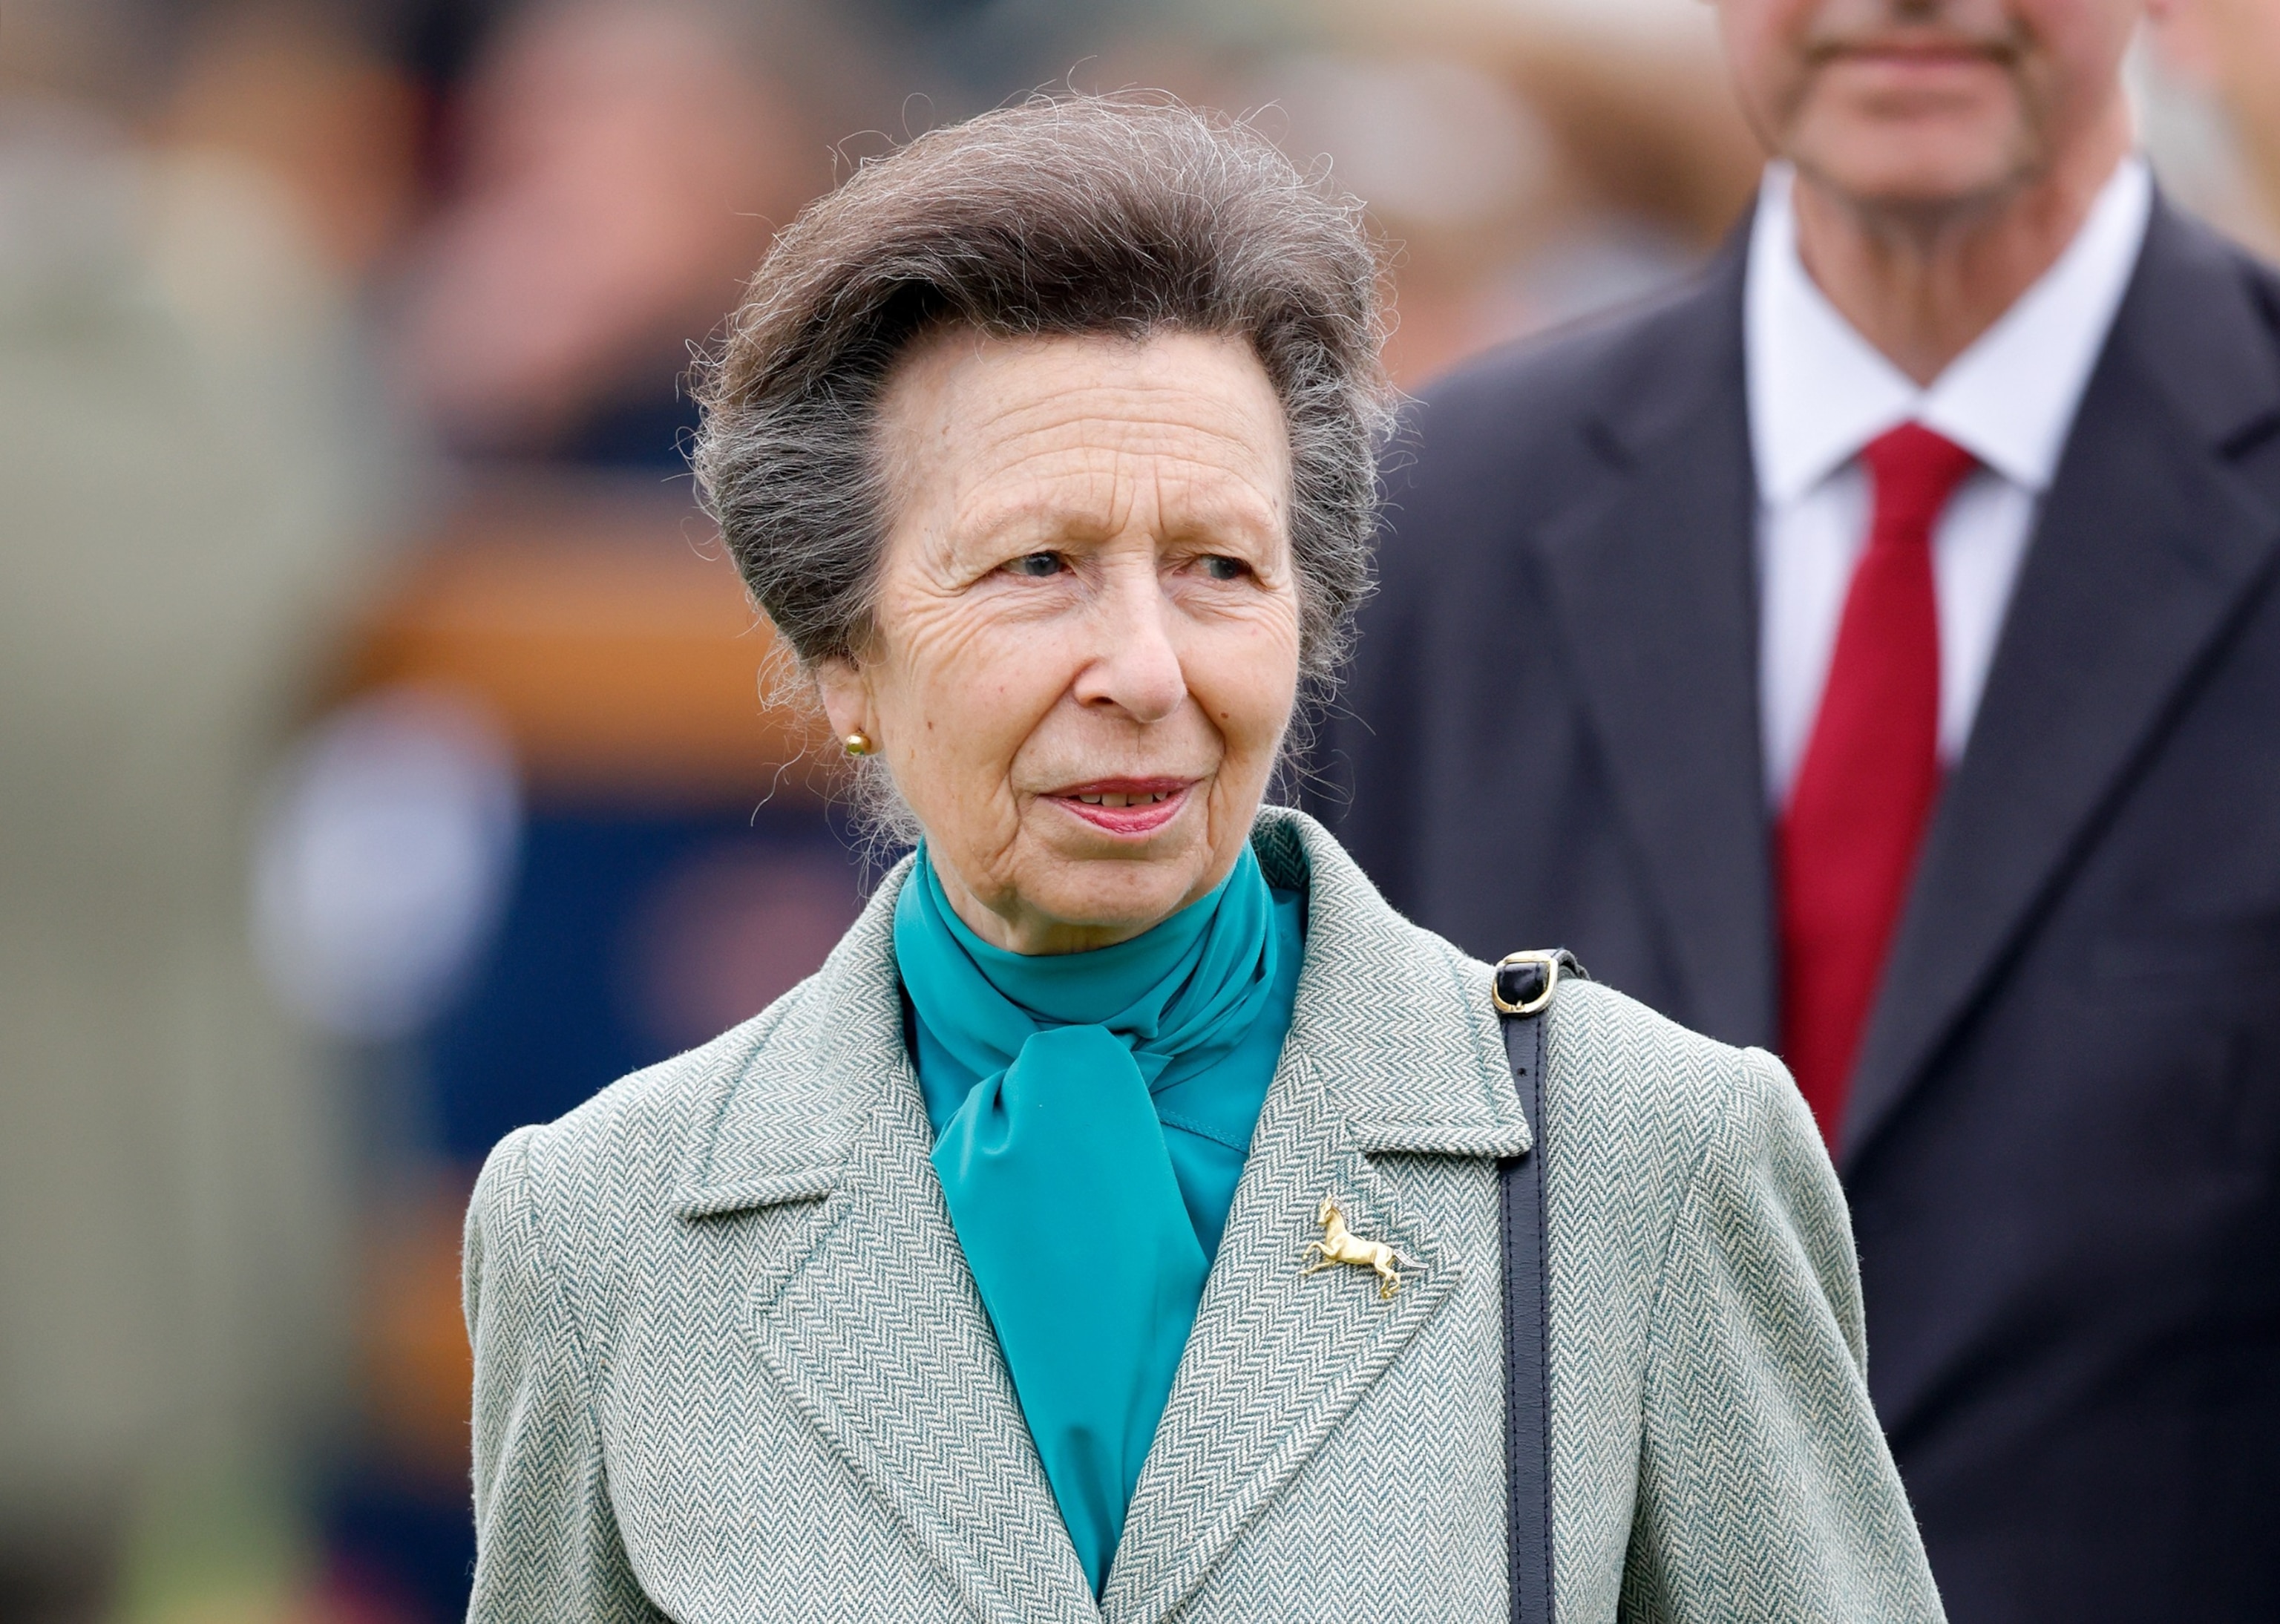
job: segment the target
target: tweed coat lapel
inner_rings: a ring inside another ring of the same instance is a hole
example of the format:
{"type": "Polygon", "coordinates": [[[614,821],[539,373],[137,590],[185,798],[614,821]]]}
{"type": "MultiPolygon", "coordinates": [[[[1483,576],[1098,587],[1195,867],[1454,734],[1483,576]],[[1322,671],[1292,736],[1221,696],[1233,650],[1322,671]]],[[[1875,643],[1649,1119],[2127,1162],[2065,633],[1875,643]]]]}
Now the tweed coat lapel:
{"type": "Polygon", "coordinates": [[[808,1044],[767,1046],[765,1066],[740,1080],[691,1159],[678,1206],[692,1221],[774,1201],[813,1200],[812,1228],[790,1264],[755,1281],[746,1316],[762,1364],[843,1460],[863,1478],[984,1620],[1082,1622],[1100,1616],[1036,1453],[990,1321],[956,1239],[929,1156],[933,1136],[906,1051],[891,940],[892,908],[907,866],[891,875],[820,974],[833,1004],[808,1044]]]}
{"type": "Polygon", "coordinates": [[[1507,1077],[1492,1020],[1467,1020],[1468,1002],[1485,1007],[1486,989],[1460,989],[1405,939],[1413,933],[1311,820],[1273,810],[1263,816],[1252,840],[1270,883],[1308,889],[1308,946],[1294,1018],[1175,1386],[1136,1493],[1101,1604],[1111,1624],[1156,1624],[1193,1592],[1266,1505],[1298,1475],[1363,1394],[1440,1307],[1467,1268],[1490,1262],[1456,1257],[1399,1204],[1369,1161],[1377,1153],[1491,1158],[1521,1153],[1529,1135],[1507,1077]],[[1319,1201],[1335,1196],[1359,1235],[1388,1242],[1416,1263],[1399,1294],[1383,1302],[1367,1271],[1347,1267],[1302,1275],[1319,1201]]]}

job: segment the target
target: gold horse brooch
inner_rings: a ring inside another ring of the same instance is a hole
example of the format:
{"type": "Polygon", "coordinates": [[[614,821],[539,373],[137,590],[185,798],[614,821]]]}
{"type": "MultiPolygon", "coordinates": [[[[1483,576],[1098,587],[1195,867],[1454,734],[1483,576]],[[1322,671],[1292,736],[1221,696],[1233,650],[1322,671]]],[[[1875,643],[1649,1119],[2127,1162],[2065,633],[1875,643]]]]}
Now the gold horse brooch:
{"type": "Polygon", "coordinates": [[[1418,1261],[1401,1253],[1386,1243],[1361,1238],[1349,1231],[1344,1213],[1333,1197],[1326,1197],[1320,1203],[1315,1221],[1324,1229],[1323,1237],[1308,1242],[1305,1254],[1314,1259],[1301,1273],[1309,1276],[1336,1265],[1349,1265],[1373,1269],[1378,1277],[1380,1300],[1391,1300],[1404,1283],[1398,1266],[1419,1267],[1418,1261]]]}

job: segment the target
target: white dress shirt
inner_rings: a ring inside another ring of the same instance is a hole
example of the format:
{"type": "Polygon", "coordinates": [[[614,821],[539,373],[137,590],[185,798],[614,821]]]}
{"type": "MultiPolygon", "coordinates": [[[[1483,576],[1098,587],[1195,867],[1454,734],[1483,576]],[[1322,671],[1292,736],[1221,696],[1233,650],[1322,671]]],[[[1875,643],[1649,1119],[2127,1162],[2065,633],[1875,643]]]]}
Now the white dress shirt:
{"type": "Polygon", "coordinates": [[[1945,766],[1960,758],[2042,498],[2052,481],[2083,393],[2136,262],[2151,212],[2153,187],[2145,164],[2135,156],[2124,160],[2099,192],[2077,234],[2053,265],[1928,387],[1919,387],[1850,326],[1814,282],[1799,257],[1789,167],[1768,166],[1753,220],[1745,277],[1745,335],[1747,403],[1759,497],[1757,539],[1760,717],[1768,804],[1783,805],[1802,761],[1827,677],[1852,573],[1868,539],[1872,497],[1860,451],[1880,434],[1914,419],[1970,451],[1981,464],[1956,491],[1934,530],[1933,561],[1940,647],[1939,757],[1945,766]]]}

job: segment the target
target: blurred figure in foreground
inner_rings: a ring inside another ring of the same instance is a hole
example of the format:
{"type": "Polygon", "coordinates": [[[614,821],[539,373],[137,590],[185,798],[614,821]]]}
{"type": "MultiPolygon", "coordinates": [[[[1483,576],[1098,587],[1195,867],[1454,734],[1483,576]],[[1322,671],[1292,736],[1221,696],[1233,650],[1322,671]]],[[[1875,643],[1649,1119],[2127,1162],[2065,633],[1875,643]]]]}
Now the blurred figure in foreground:
{"type": "Polygon", "coordinates": [[[2269,1470],[2280,1443],[2280,277],[2163,202],[2138,152],[2121,63],[2146,7],[2134,0],[1720,0],[1739,99],[1775,162],[1747,233],[1693,285],[1608,326],[1483,362],[1431,391],[1415,415],[1416,457],[1395,481],[1383,596],[1365,619],[1347,724],[1328,739],[1326,805],[1398,906],[1477,952],[1558,938],[1616,985],[1722,1038],[1783,1050],[1849,1188],[1876,1356],[1868,1378],[1957,1624],[2268,1617],[2280,1584],[2269,1470]]]}
{"type": "Polygon", "coordinates": [[[166,74],[126,72],[153,19],[129,8],[11,7],[0,108],[0,1619],[90,1620],[137,1605],[120,1592],[128,1557],[166,1501],[206,1528],[240,1483],[289,1480],[327,1422],[337,1384],[347,1178],[327,1074],[266,995],[250,950],[247,858],[261,781],[307,689],[378,524],[372,426],[359,416],[346,294],[327,237],[273,174],[189,123],[143,141],[108,109],[165,105],[166,74]],[[118,76],[90,87],[91,62],[118,76]]]}

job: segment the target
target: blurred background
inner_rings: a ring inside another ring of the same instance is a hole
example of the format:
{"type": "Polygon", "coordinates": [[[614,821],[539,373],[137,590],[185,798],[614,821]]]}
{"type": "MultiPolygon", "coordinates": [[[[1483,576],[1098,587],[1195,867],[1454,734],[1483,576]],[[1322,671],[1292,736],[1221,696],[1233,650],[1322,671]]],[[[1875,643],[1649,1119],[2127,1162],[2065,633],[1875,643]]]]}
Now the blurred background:
{"type": "MultiPolygon", "coordinates": [[[[0,1620],[440,1620],[461,1614],[471,1555],[458,1223],[475,1168],[498,1136],[743,1019],[813,969],[858,909],[867,875],[806,722],[765,702],[772,647],[690,496],[685,370],[779,227],[868,153],[1036,88],[1150,86],[1242,112],[1367,198],[1396,258],[1395,373],[1412,387],[1475,350],[1643,296],[1715,249],[1748,203],[1758,159],[1723,91],[1709,8],[1697,0],[1452,0],[1396,6],[1202,0],[0,0],[0,1620]]],[[[2268,253],[2280,247],[2280,0],[2183,0],[2134,68],[2147,145],[2173,195],[2268,253]]]]}

